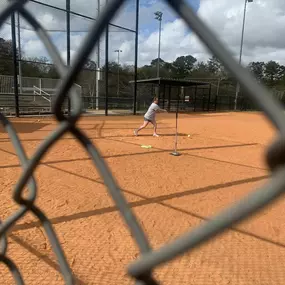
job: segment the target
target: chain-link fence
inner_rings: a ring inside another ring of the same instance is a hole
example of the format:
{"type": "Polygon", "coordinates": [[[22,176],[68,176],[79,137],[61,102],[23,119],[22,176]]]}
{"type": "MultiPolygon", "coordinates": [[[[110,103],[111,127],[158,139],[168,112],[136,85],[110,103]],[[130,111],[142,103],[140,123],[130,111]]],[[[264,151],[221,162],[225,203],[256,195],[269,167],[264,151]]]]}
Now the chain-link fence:
{"type": "MultiPolygon", "coordinates": [[[[53,97],[58,89],[58,85],[51,88],[37,84],[39,78],[47,80],[59,80],[60,76],[45,47],[39,40],[37,34],[29,22],[19,13],[15,13],[15,15],[6,19],[0,33],[0,63],[3,63],[0,70],[0,107],[6,115],[36,114],[51,113],[51,100],[45,98],[53,97]],[[15,76],[17,72],[16,92],[8,93],[1,87],[5,83],[5,76],[15,76]],[[16,66],[13,60],[13,51],[16,47],[16,66]],[[26,77],[30,78],[29,86],[24,86],[26,77]],[[17,101],[14,94],[19,94],[17,101]],[[37,95],[37,100],[34,100],[34,95],[37,95]]],[[[137,71],[138,59],[138,54],[136,42],[138,35],[138,27],[137,23],[138,11],[129,11],[126,4],[120,10],[115,19],[112,20],[89,56],[75,82],[81,87],[83,103],[82,110],[87,112],[112,114],[113,109],[118,109],[119,105],[113,103],[115,97],[129,103],[121,106],[126,113],[133,109],[133,99],[135,95],[135,89],[128,86],[124,72],[130,80],[134,80],[137,71]]],[[[58,48],[65,64],[70,65],[81,44],[87,36],[90,29],[99,16],[107,1],[103,0],[86,1],[79,4],[76,0],[53,1],[41,1],[31,0],[26,3],[27,8],[48,33],[51,40],[58,48]]],[[[70,109],[67,103],[63,106],[65,113],[70,109]]],[[[128,5],[136,5],[136,0],[132,0],[128,5]]],[[[4,5],[5,1],[0,2],[0,7],[4,5]]]]}
{"type": "Polygon", "coordinates": [[[5,3],[0,15],[0,26],[15,12],[19,12],[24,19],[34,28],[53,61],[62,82],[56,92],[53,110],[59,123],[57,127],[42,143],[34,154],[28,159],[17,134],[9,120],[0,112],[0,118],[9,136],[22,165],[23,171],[13,190],[13,200],[20,205],[18,210],[0,224],[0,239],[1,243],[0,256],[0,261],[9,268],[17,284],[25,284],[21,274],[16,265],[17,261],[13,261],[7,257],[7,236],[12,226],[29,212],[33,213],[41,223],[57,257],[58,263],[66,284],[75,284],[70,268],[52,225],[48,218],[34,203],[37,195],[37,186],[33,175],[43,156],[62,136],[69,131],[89,154],[103,179],[107,188],[129,229],[141,252],[139,259],[131,264],[128,268],[129,275],[136,279],[138,284],[158,284],[152,275],[153,269],[179,256],[189,250],[198,246],[224,231],[235,223],[240,222],[282,195],[285,188],[284,171],[284,149],[285,121],[283,109],[277,100],[271,97],[264,87],[256,83],[252,75],[241,67],[231,56],[229,52],[183,0],[167,0],[168,4],[177,12],[208,47],[239,80],[250,97],[255,103],[267,116],[279,131],[279,136],[276,141],[269,149],[267,153],[267,162],[272,172],[272,178],[262,188],[246,197],[240,202],[216,215],[210,220],[159,249],[153,251],[140,225],[125,199],[109,169],[95,146],[76,124],[81,115],[82,102],[74,83],[92,51],[93,47],[116,12],[124,2],[123,0],[111,0],[98,19],[92,26],[70,68],[66,67],[57,49],[44,29],[25,6],[26,1],[16,0],[5,3]],[[62,111],[62,106],[69,95],[71,103],[71,112],[69,116],[65,116],[62,111]],[[23,195],[27,184],[29,190],[28,195],[23,195]]]}

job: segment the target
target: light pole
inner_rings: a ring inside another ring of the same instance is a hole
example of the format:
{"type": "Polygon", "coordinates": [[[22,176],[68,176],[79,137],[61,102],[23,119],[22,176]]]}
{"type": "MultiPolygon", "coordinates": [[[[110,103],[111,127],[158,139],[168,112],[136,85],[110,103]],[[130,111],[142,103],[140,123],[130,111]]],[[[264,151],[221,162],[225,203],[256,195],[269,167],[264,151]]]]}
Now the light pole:
{"type": "MultiPolygon", "coordinates": [[[[251,3],[254,1],[252,0],[245,0],[244,7],[244,13],[243,18],[242,31],[241,40],[240,51],[239,60],[239,64],[241,64],[241,62],[243,47],[244,35],[245,23],[246,15],[247,3],[251,3]]],[[[240,89],[240,85],[238,81],[236,87],[235,103],[235,107],[234,108],[236,111],[237,107],[237,102],[240,89]]]]}
{"type": "Polygon", "coordinates": [[[113,52],[116,52],[118,53],[118,76],[117,91],[117,95],[119,95],[119,87],[120,73],[119,74],[120,70],[120,52],[121,52],[123,51],[118,49],[113,52]]]}
{"type": "Polygon", "coordinates": [[[154,13],[155,15],[155,19],[159,21],[159,35],[158,52],[157,69],[157,77],[161,76],[160,75],[160,54],[161,38],[161,27],[162,17],[163,13],[159,11],[158,11],[154,13]]]}

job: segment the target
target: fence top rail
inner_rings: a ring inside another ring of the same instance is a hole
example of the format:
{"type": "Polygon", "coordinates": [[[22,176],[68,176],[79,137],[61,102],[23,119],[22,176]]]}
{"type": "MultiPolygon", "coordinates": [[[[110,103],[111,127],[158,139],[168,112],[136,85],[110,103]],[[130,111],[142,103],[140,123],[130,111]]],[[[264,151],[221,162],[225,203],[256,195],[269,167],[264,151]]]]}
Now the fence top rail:
{"type": "Polygon", "coordinates": [[[135,84],[133,83],[142,84],[147,84],[162,85],[166,85],[174,87],[182,87],[197,86],[210,85],[210,83],[208,82],[197,81],[181,79],[171,78],[166,78],[158,77],[156,78],[152,78],[136,80],[137,81],[133,80],[129,81],[130,84],[135,84]]]}
{"type": "MultiPolygon", "coordinates": [[[[63,80],[59,78],[55,78],[41,77],[36,77],[26,76],[22,76],[23,79],[33,79],[37,80],[35,79],[40,80],[38,79],[47,80],[61,81],[63,80]]],[[[4,78],[2,77],[9,78],[13,78],[13,75],[8,75],[0,74],[0,78],[4,78]]]]}

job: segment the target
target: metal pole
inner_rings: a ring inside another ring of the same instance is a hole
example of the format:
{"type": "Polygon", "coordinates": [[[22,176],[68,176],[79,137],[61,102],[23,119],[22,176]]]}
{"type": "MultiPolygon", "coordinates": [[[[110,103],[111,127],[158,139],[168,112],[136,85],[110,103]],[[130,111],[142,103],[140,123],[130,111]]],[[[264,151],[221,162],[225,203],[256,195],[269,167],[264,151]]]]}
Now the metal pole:
{"type": "Polygon", "coordinates": [[[178,120],[179,104],[179,93],[178,96],[177,102],[176,113],[176,124],[175,137],[175,141],[174,152],[171,153],[171,155],[176,156],[180,156],[181,154],[177,152],[178,135],[178,120]]]}
{"type": "Polygon", "coordinates": [[[196,101],[197,103],[196,99],[197,95],[197,91],[198,87],[196,83],[195,87],[194,100],[194,113],[196,110],[196,101]]]}
{"type": "MultiPolygon", "coordinates": [[[[98,40],[97,49],[97,67],[100,68],[100,39],[98,40]]],[[[98,8],[97,19],[99,18],[100,14],[100,7],[101,3],[100,5],[100,0],[97,1],[98,8]]]]}
{"type": "Polygon", "coordinates": [[[109,58],[108,54],[109,50],[109,23],[106,28],[106,32],[105,49],[105,94],[105,115],[108,116],[108,95],[109,91],[108,87],[109,77],[108,79],[109,61],[108,57],[109,58]]]}
{"type": "Polygon", "coordinates": [[[139,0],[136,0],[136,24],[135,41],[135,58],[134,69],[135,67],[134,73],[134,79],[135,83],[134,84],[134,90],[133,107],[133,115],[136,115],[136,110],[137,110],[136,106],[137,102],[137,80],[138,58],[138,39],[139,21],[139,0]]]}
{"type": "Polygon", "coordinates": [[[175,142],[175,153],[177,153],[177,141],[178,127],[178,110],[179,100],[177,103],[176,118],[176,127],[175,142]]]}
{"type": "MultiPolygon", "coordinates": [[[[108,86],[109,82],[109,73],[108,75],[109,67],[109,22],[106,27],[105,36],[105,116],[108,116],[108,98],[109,90],[108,86]]],[[[108,0],[106,0],[106,5],[108,5],[108,0]]]]}
{"type": "MultiPolygon", "coordinates": [[[[95,79],[96,77],[96,95],[95,93],[96,99],[96,110],[99,110],[99,89],[100,71],[100,39],[98,40],[97,51],[97,65],[95,79]]],[[[98,7],[97,19],[100,15],[100,4],[101,6],[100,0],[97,1],[98,7]]],[[[93,104],[94,105],[94,102],[93,100],[93,104]]],[[[95,107],[93,106],[93,108],[95,107]]]]}
{"type": "Polygon", "coordinates": [[[160,100],[160,80],[159,80],[157,88],[157,95],[159,102],[160,100]]]}
{"type": "Polygon", "coordinates": [[[219,77],[218,83],[217,90],[215,98],[215,112],[217,109],[217,100],[219,95],[219,91],[220,83],[221,79],[219,77]]]}
{"type": "Polygon", "coordinates": [[[162,107],[164,110],[165,104],[165,96],[166,86],[164,83],[163,88],[163,100],[162,107]]]}
{"type": "Polygon", "coordinates": [[[117,94],[119,97],[119,91],[120,77],[120,49],[118,52],[118,71],[117,86],[117,94]]]}
{"type": "Polygon", "coordinates": [[[169,85],[169,89],[168,100],[168,112],[170,112],[171,106],[171,87],[172,89],[171,85],[169,85]]]}
{"type": "Polygon", "coordinates": [[[18,11],[17,15],[18,29],[18,54],[19,52],[18,61],[19,67],[18,65],[19,71],[19,78],[20,94],[24,93],[22,91],[22,73],[21,62],[22,58],[21,53],[21,40],[20,23],[20,14],[18,11]]]}
{"type": "Polygon", "coordinates": [[[207,108],[209,113],[210,109],[211,95],[211,89],[212,85],[210,83],[209,88],[208,102],[207,108]]]}
{"type": "MultiPolygon", "coordinates": [[[[240,47],[239,64],[241,64],[241,62],[243,47],[244,36],[245,22],[246,16],[247,2],[253,2],[253,0],[245,0],[244,7],[243,21],[242,28],[241,42],[240,47]]],[[[238,81],[236,87],[235,101],[235,105],[234,108],[236,111],[237,107],[237,102],[240,89],[240,85],[238,81]]]]}
{"type": "MultiPolygon", "coordinates": [[[[70,64],[70,0],[66,0],[66,19],[67,37],[67,65],[69,68],[70,64]]],[[[68,97],[68,112],[69,116],[71,112],[71,103],[69,95],[68,97]]]]}
{"type": "MultiPolygon", "coordinates": [[[[100,74],[100,70],[96,65],[95,76],[95,94],[96,106],[96,110],[99,110],[99,86],[100,74]]],[[[94,100],[93,98],[92,104],[93,110],[94,108],[94,100]]]]}
{"type": "Polygon", "coordinates": [[[157,69],[157,77],[160,77],[160,57],[161,41],[161,19],[159,22],[159,39],[158,54],[157,69]]]}
{"type": "Polygon", "coordinates": [[[219,76],[218,81],[216,93],[216,96],[219,96],[220,85],[221,79],[219,76]]]}
{"type": "Polygon", "coordinates": [[[116,52],[118,53],[118,64],[117,79],[117,97],[119,94],[119,89],[120,73],[120,52],[121,52],[123,51],[118,49],[113,52],[116,52]]]}
{"type": "Polygon", "coordinates": [[[158,11],[154,13],[156,17],[154,18],[157,19],[159,22],[159,34],[158,51],[157,68],[157,77],[160,77],[160,57],[161,41],[161,25],[162,17],[163,13],[159,11],[158,11]]]}
{"type": "Polygon", "coordinates": [[[19,92],[18,87],[17,68],[17,55],[16,36],[16,30],[15,17],[15,13],[13,12],[11,16],[11,25],[12,43],[13,54],[14,80],[14,85],[15,103],[15,109],[16,117],[19,117],[19,92]]]}

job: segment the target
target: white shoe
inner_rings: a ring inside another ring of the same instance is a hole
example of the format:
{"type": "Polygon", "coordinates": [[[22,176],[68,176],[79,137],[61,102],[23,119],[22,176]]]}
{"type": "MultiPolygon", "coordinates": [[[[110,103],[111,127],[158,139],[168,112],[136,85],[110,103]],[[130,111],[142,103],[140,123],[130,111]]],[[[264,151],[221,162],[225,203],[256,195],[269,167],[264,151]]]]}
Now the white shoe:
{"type": "Polygon", "coordinates": [[[138,136],[138,134],[136,130],[134,130],[134,135],[137,136],[138,136]]]}
{"type": "Polygon", "coordinates": [[[153,134],[154,137],[159,137],[159,135],[157,134],[153,134]]]}

